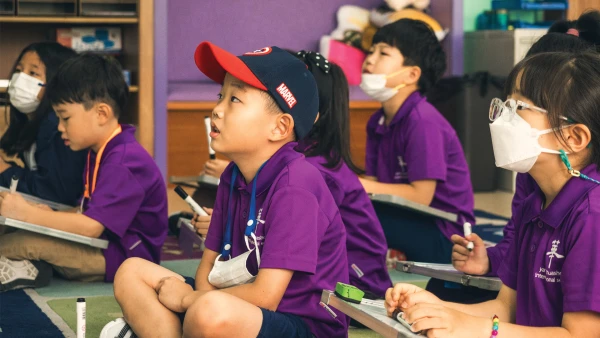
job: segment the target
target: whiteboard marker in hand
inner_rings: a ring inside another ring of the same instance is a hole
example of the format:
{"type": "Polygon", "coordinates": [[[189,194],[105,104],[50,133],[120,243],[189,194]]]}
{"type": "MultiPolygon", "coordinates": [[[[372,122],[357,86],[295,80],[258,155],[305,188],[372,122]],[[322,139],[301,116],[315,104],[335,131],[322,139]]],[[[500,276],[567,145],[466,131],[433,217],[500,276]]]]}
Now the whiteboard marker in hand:
{"type": "Polygon", "coordinates": [[[174,190],[185,202],[187,202],[194,212],[195,213],[201,216],[209,216],[204,210],[179,186],[176,186],[174,190]]]}
{"type": "Polygon", "coordinates": [[[10,189],[10,193],[15,193],[16,191],[19,179],[16,175],[13,175],[11,180],[10,189]]]}
{"type": "Polygon", "coordinates": [[[206,131],[208,143],[208,148],[210,159],[212,160],[216,159],[215,151],[212,149],[211,144],[211,139],[210,134],[212,129],[211,124],[211,119],[209,116],[205,116],[204,120],[205,124],[206,131]]]}
{"type": "MultiPolygon", "coordinates": [[[[465,238],[470,235],[471,235],[472,231],[472,227],[470,223],[469,222],[465,222],[463,226],[464,234],[465,238]]],[[[467,249],[471,252],[474,248],[474,243],[471,241],[469,241],[467,245],[467,249]]]]}

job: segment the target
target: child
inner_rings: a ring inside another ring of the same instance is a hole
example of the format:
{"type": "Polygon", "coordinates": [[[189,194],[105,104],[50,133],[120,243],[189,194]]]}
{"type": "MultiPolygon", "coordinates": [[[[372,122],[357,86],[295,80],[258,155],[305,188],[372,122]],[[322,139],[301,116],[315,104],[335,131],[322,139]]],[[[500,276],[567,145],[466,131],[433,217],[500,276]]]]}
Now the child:
{"type": "Polygon", "coordinates": [[[65,278],[75,280],[112,282],[117,269],[126,258],[139,257],[159,263],[161,249],[167,233],[167,209],[166,188],[160,172],[153,160],[135,139],[133,126],[119,124],[118,118],[124,112],[128,90],[123,77],[121,67],[116,61],[95,55],[82,55],[64,63],[47,88],[48,98],[59,118],[58,129],[65,144],[75,151],[87,150],[87,163],[84,173],[85,188],[81,204],[81,213],[56,212],[37,208],[28,204],[19,194],[1,193],[0,215],[85,236],[109,240],[109,247],[103,250],[68,241],[24,231],[18,231],[0,237],[0,271],[10,271],[10,278],[0,279],[0,288],[4,290],[30,286],[38,287],[49,282],[48,269],[37,268],[41,272],[30,275],[22,274],[23,270],[36,266],[46,267],[50,265],[65,278]]]}
{"type": "Polygon", "coordinates": [[[382,103],[382,109],[373,114],[367,125],[366,178],[360,180],[368,193],[395,195],[458,215],[458,223],[433,218],[381,204],[376,205],[376,210],[383,227],[389,246],[403,251],[409,259],[422,262],[449,263],[452,245],[450,238],[453,234],[462,233],[463,222],[474,222],[473,207],[473,195],[469,172],[461,144],[454,130],[447,121],[423,96],[441,77],[445,69],[445,54],[433,31],[424,22],[408,19],[402,19],[381,28],[373,38],[373,44],[363,65],[363,76],[361,87],[368,95],[382,103]]]}
{"type": "Polygon", "coordinates": [[[415,331],[428,330],[429,335],[439,337],[480,337],[485,336],[502,337],[600,337],[600,273],[600,251],[596,249],[600,238],[598,201],[600,197],[600,118],[600,56],[590,52],[577,54],[569,53],[543,53],[527,58],[515,67],[508,78],[505,93],[508,98],[506,102],[494,99],[490,108],[491,132],[497,166],[523,173],[528,172],[534,179],[537,185],[534,190],[523,202],[522,208],[513,217],[515,237],[498,271],[503,284],[497,299],[483,303],[470,305],[443,302],[431,294],[413,285],[398,284],[386,294],[386,306],[389,313],[399,307],[415,331]],[[501,322],[491,320],[497,316],[501,322]]]}
{"type": "MultiPolygon", "coordinates": [[[[556,23],[549,29],[549,33],[540,38],[530,49],[526,57],[546,52],[570,52],[597,51],[600,44],[600,11],[590,11],[581,15],[579,19],[574,21],[560,21],[556,23]]],[[[504,239],[495,246],[486,249],[482,240],[475,233],[468,239],[474,241],[475,247],[472,253],[466,250],[467,240],[459,235],[452,235],[452,241],[454,242],[452,263],[457,270],[471,274],[496,276],[501,263],[514,237],[514,225],[511,219],[504,228],[504,239]]],[[[525,173],[518,173],[517,178],[515,195],[512,202],[512,214],[514,215],[518,212],[523,200],[535,190],[536,184],[532,177],[525,173]]]]}
{"type": "Polygon", "coordinates": [[[195,58],[198,68],[212,80],[223,85],[212,115],[212,146],[214,150],[231,158],[233,162],[222,175],[210,226],[205,242],[206,247],[194,282],[164,268],[141,260],[129,260],[120,269],[115,280],[115,294],[128,324],[121,320],[108,323],[100,337],[112,337],[127,330],[126,324],[139,336],[179,337],[183,336],[211,336],[230,337],[239,336],[256,337],[345,337],[347,333],[347,318],[339,314],[335,319],[319,305],[322,289],[333,289],[337,282],[348,282],[344,227],[334,200],[319,171],[294,150],[295,140],[304,138],[313,126],[318,110],[318,94],[314,79],[303,63],[287,52],[276,47],[268,47],[236,57],[206,41],[197,47],[195,58]],[[182,328],[179,316],[185,317],[182,328]]]}
{"type": "MultiPolygon", "coordinates": [[[[331,63],[318,53],[301,51],[296,54],[306,65],[315,78],[319,93],[319,118],[307,136],[300,142],[296,150],[304,153],[306,159],[320,171],[328,186],[340,211],[341,217],[346,229],[346,243],[350,277],[350,283],[364,291],[372,298],[383,298],[387,289],[392,284],[386,268],[385,259],[387,248],[383,231],[374,211],[372,204],[355,174],[362,172],[353,163],[350,154],[349,119],[349,96],[347,80],[340,67],[331,63]]],[[[210,217],[195,216],[192,224],[197,227],[199,233],[205,234],[209,227],[210,217]]]]}
{"type": "Polygon", "coordinates": [[[304,153],[307,160],[321,172],[338,207],[347,233],[346,243],[350,277],[350,283],[365,292],[372,298],[383,298],[391,282],[386,266],[385,257],[387,250],[386,239],[369,197],[361,185],[356,175],[362,172],[353,164],[350,153],[349,116],[349,99],[348,84],[344,74],[340,67],[330,63],[318,53],[301,51],[298,55],[308,67],[315,78],[319,92],[319,118],[307,136],[301,141],[296,149],[304,153]]]}
{"type": "Polygon", "coordinates": [[[16,155],[24,162],[24,168],[6,162],[0,158],[0,186],[9,187],[13,176],[17,176],[19,180],[17,191],[64,204],[75,205],[80,197],[83,187],[82,176],[86,153],[81,151],[75,152],[66,146],[57,131],[58,119],[49,102],[45,86],[53,78],[61,64],[77,55],[74,51],[55,42],[42,42],[29,45],[20,54],[11,72],[11,81],[8,89],[10,113],[10,124],[0,140],[0,148],[8,156],[16,155]]]}

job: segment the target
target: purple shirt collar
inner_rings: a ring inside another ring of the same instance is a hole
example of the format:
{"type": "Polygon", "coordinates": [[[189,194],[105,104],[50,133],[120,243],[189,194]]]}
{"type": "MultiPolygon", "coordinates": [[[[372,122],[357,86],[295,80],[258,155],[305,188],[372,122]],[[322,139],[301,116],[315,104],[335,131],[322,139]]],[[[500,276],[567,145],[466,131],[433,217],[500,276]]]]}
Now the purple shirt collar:
{"type": "MultiPolygon", "coordinates": [[[[545,198],[539,186],[535,184],[535,191],[529,198],[533,199],[528,208],[523,211],[523,222],[528,223],[538,217],[546,224],[553,228],[557,228],[562,224],[564,219],[573,209],[579,205],[582,198],[591,190],[598,186],[598,184],[581,178],[572,177],[564,186],[553,201],[546,209],[542,210],[543,205],[545,198]]],[[[596,165],[591,163],[580,172],[596,180],[600,180],[600,174],[596,165]]]]}
{"type": "MultiPolygon", "coordinates": [[[[270,187],[274,179],[288,163],[296,159],[305,156],[293,149],[297,146],[297,142],[289,142],[283,146],[276,152],[271,157],[265,165],[256,179],[258,178],[256,193],[260,195],[270,187]]],[[[252,191],[252,182],[246,183],[245,179],[240,172],[233,186],[239,190],[245,190],[249,195],[252,191]]],[[[220,178],[227,184],[231,184],[231,178],[233,167],[233,161],[226,169],[220,178]]]]}
{"type": "Polygon", "coordinates": [[[426,98],[418,91],[411,93],[401,106],[392,120],[388,127],[384,124],[385,116],[382,108],[378,110],[375,114],[378,118],[378,124],[376,129],[376,133],[380,134],[384,134],[390,127],[396,124],[402,120],[407,114],[413,110],[415,106],[426,98]]]}

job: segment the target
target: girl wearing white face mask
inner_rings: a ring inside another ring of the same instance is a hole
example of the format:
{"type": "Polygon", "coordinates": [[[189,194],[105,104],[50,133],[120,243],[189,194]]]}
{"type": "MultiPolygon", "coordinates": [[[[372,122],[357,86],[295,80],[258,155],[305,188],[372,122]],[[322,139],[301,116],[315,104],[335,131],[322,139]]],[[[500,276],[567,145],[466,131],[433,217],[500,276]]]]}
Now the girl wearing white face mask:
{"type": "Polygon", "coordinates": [[[523,200],[521,207],[512,218],[515,228],[515,236],[497,273],[503,283],[497,299],[478,304],[468,305],[440,301],[436,296],[413,285],[397,284],[386,296],[388,312],[400,307],[415,330],[435,330],[435,337],[600,337],[600,260],[600,226],[600,56],[593,52],[579,53],[542,53],[526,59],[517,65],[508,78],[505,91],[508,101],[494,100],[490,107],[491,130],[495,157],[498,166],[521,172],[528,172],[537,183],[533,193],[523,200]]]}
{"type": "Polygon", "coordinates": [[[10,115],[8,128],[0,140],[0,149],[8,156],[17,156],[25,163],[23,168],[0,159],[0,186],[9,187],[13,175],[19,178],[17,191],[61,203],[75,205],[83,190],[83,180],[82,176],[85,159],[85,152],[74,152],[65,145],[58,130],[58,118],[45,97],[45,85],[55,74],[62,63],[77,55],[73,50],[54,42],[41,42],[27,46],[18,57],[11,72],[8,90],[10,115]]]}
{"type": "Polygon", "coordinates": [[[394,195],[458,215],[459,223],[425,216],[379,203],[373,203],[384,230],[388,247],[403,251],[409,260],[437,263],[450,263],[452,244],[449,237],[462,232],[462,222],[474,222],[474,203],[469,171],[461,144],[452,126],[426,99],[424,94],[433,87],[445,71],[446,56],[433,31],[423,22],[407,19],[402,19],[381,28],[374,37],[372,47],[363,65],[362,89],[369,97],[382,103],[382,108],[373,114],[367,125],[366,176],[360,180],[368,193],[394,195]]]}

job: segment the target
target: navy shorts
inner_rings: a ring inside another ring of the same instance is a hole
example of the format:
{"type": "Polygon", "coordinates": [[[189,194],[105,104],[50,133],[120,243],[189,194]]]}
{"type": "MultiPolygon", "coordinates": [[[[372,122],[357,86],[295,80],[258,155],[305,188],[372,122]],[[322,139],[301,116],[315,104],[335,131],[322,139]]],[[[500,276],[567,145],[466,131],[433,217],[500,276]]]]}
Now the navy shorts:
{"type": "MultiPolygon", "coordinates": [[[[299,338],[313,338],[314,336],[305,322],[298,316],[291,314],[275,312],[261,308],[263,319],[262,324],[257,338],[278,338],[282,337],[299,338]]],[[[187,284],[191,285],[195,291],[195,282],[194,278],[184,277],[187,284]]],[[[179,317],[182,324],[185,317],[185,313],[179,313],[179,317]]]]}

